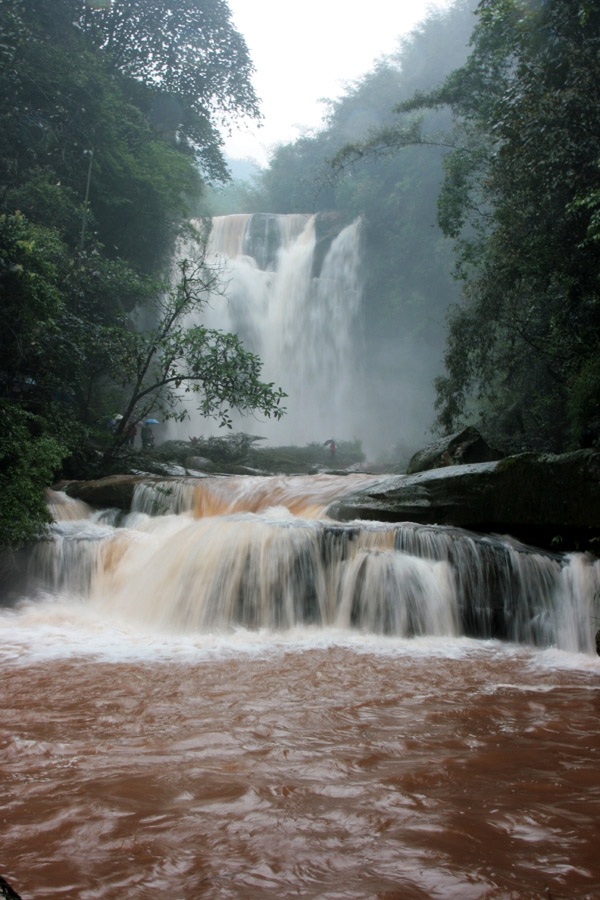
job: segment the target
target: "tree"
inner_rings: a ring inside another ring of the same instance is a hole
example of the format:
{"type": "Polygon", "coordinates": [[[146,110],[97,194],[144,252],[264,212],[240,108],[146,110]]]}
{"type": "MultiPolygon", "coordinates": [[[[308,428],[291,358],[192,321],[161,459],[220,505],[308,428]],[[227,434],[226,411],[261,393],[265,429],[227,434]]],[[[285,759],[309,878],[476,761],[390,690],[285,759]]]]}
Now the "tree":
{"type": "Polygon", "coordinates": [[[19,0],[11,7],[0,6],[0,23],[3,35],[0,74],[0,202],[5,212],[21,211],[37,224],[60,228],[64,240],[75,252],[87,248],[108,257],[127,260],[138,269],[157,271],[169,257],[177,226],[200,191],[201,184],[191,148],[154,128],[148,112],[151,91],[114,71],[73,26],[56,35],[44,28],[44,18],[26,17],[24,3],[19,0]]]}
{"type": "Polygon", "coordinates": [[[48,434],[47,424],[42,417],[33,415],[6,399],[0,397],[0,413],[3,425],[0,435],[0,521],[1,547],[15,550],[25,542],[39,536],[40,531],[49,520],[49,516],[40,485],[49,485],[66,452],[66,446],[48,434]]]}
{"type": "Polygon", "coordinates": [[[600,13],[596,3],[573,0],[482,0],[478,9],[479,23],[473,35],[473,51],[466,65],[452,74],[438,91],[415,97],[404,109],[450,104],[460,124],[461,147],[447,157],[445,182],[439,200],[439,219],[446,233],[456,239],[459,277],[464,281],[464,303],[451,315],[446,356],[446,374],[437,381],[439,420],[447,432],[477,412],[495,428],[504,432],[509,446],[538,446],[557,450],[577,444],[588,419],[596,417],[600,429],[600,286],[598,282],[600,246],[598,226],[600,114],[600,13]]]}
{"type": "Polygon", "coordinates": [[[15,383],[24,383],[26,378],[32,379],[44,364],[42,343],[45,330],[49,328],[61,310],[62,302],[57,283],[57,258],[65,249],[55,231],[30,224],[22,214],[12,216],[0,215],[0,293],[3,302],[0,307],[0,358],[2,362],[2,380],[5,390],[15,383]]]}
{"type": "Polygon", "coordinates": [[[126,0],[118,3],[75,3],[74,20],[115,68],[142,83],[150,91],[148,112],[154,125],[162,132],[190,141],[200,163],[209,176],[223,179],[226,173],[220,151],[222,139],[214,123],[229,124],[234,117],[259,117],[258,102],[251,83],[253,68],[244,39],[233,27],[226,0],[126,0]]]}
{"type": "Polygon", "coordinates": [[[197,316],[209,299],[219,289],[218,275],[208,269],[202,258],[194,262],[184,258],[179,264],[179,280],[174,288],[160,294],[156,302],[154,326],[145,330],[114,328],[110,332],[115,347],[111,355],[113,379],[123,388],[123,417],[117,429],[117,446],[121,443],[127,428],[132,422],[141,420],[159,410],[163,418],[184,419],[188,413],[181,399],[195,402],[203,416],[218,418],[221,426],[231,427],[230,410],[258,410],[268,417],[280,418],[286,411],[280,404],[285,395],[282,390],[260,380],[262,364],[259,358],[245,349],[236,335],[207,328],[198,322],[197,316]]]}
{"type": "MultiPolygon", "coordinates": [[[[243,40],[234,30],[224,0],[121,0],[117,3],[88,0],[11,0],[0,4],[0,397],[7,426],[0,452],[17,485],[22,482],[24,529],[4,530],[10,545],[26,538],[29,524],[42,522],[43,490],[66,460],[93,448],[94,429],[111,414],[116,390],[139,388],[145,401],[154,395],[148,389],[157,367],[170,356],[171,366],[186,364],[196,392],[203,377],[207,387],[203,402],[209,414],[232,404],[261,406],[279,415],[279,394],[259,382],[260,362],[244,352],[233,336],[183,332],[182,303],[168,330],[136,335],[131,325],[130,312],[142,309],[156,297],[156,278],[170,263],[174,242],[203,188],[198,163],[211,178],[226,177],[217,125],[223,118],[257,114],[256,101],[250,82],[251,66],[243,40]],[[139,384],[131,364],[145,354],[147,365],[139,384]],[[38,454],[40,465],[33,465],[31,453],[38,454]]],[[[182,383],[180,371],[167,370],[160,385],[161,402],[168,405],[169,391],[182,383]]],[[[8,522],[13,492],[0,514],[8,522]]],[[[70,471],[81,477],[85,468],[70,471]]]]}

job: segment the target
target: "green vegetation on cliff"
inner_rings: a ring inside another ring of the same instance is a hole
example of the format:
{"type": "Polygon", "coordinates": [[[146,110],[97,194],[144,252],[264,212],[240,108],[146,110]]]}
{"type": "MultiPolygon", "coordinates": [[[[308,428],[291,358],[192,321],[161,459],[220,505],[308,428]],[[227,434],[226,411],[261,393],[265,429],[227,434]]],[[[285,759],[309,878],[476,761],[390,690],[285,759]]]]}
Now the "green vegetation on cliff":
{"type": "MultiPolygon", "coordinates": [[[[226,118],[257,115],[257,101],[250,82],[252,67],[243,38],[233,28],[225,0],[131,0],[126,4],[96,4],[78,0],[13,0],[0,5],[0,394],[3,416],[2,465],[7,481],[0,496],[1,544],[13,546],[32,534],[42,517],[42,490],[57,470],[80,470],[90,449],[108,439],[105,423],[135,391],[148,398],[151,386],[166,388],[153,370],[159,358],[173,369],[182,358],[178,317],[161,316],[170,295],[164,283],[180,228],[202,194],[205,179],[226,177],[218,125],[226,118]]],[[[244,351],[234,335],[205,335],[203,365],[198,362],[199,333],[186,338],[189,352],[195,357],[188,371],[195,392],[207,377],[211,385],[197,397],[212,412],[222,411],[225,403],[276,411],[277,393],[260,382],[260,362],[244,351]]]]}
{"type": "Polygon", "coordinates": [[[600,9],[592,0],[483,0],[478,5],[470,58],[437,88],[401,101],[396,109],[403,115],[393,128],[380,129],[338,154],[338,164],[391,154],[402,158],[408,147],[429,154],[428,144],[440,138],[432,134],[427,116],[431,110],[450,109],[455,128],[444,141],[455,146],[444,160],[445,177],[438,200],[438,221],[445,235],[454,241],[456,273],[463,286],[462,301],[451,310],[445,355],[446,372],[437,379],[438,424],[448,433],[472,421],[509,449],[534,448],[558,451],[600,439],[600,174],[598,150],[600,138],[600,9]],[[428,111],[421,123],[414,115],[428,111]]]}

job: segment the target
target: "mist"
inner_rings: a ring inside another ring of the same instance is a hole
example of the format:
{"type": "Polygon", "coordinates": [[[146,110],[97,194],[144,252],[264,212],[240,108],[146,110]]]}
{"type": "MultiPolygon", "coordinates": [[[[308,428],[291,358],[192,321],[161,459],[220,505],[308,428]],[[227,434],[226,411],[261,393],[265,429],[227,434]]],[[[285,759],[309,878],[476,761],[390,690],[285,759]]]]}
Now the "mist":
{"type": "MultiPolygon", "coordinates": [[[[361,217],[342,227],[331,215],[261,214],[218,216],[211,221],[206,262],[220,273],[220,290],[207,298],[202,312],[188,319],[187,326],[202,324],[238,334],[247,348],[262,358],[264,379],[284,388],[286,413],[281,420],[267,419],[257,414],[234,414],[233,428],[260,436],[273,446],[321,443],[332,438],[337,441],[360,441],[368,459],[377,459],[395,449],[407,454],[421,445],[431,424],[432,382],[438,352],[424,353],[408,329],[387,337],[370,334],[364,282],[365,256],[363,225],[361,217]]],[[[205,419],[191,407],[188,419],[170,429],[171,438],[203,437],[221,433],[217,422],[205,419]]]]}
{"type": "MultiPolygon", "coordinates": [[[[443,177],[443,151],[437,146],[408,147],[391,157],[374,155],[335,172],[330,160],[347,142],[360,142],[379,129],[398,124],[395,104],[419,90],[431,89],[466,58],[475,4],[471,2],[433,13],[398,45],[396,53],[380,59],[374,69],[348,87],[344,95],[331,103],[324,128],[274,149],[269,165],[257,172],[249,160],[229,160],[234,179],[222,190],[210,192],[200,212],[212,221],[208,261],[223,268],[224,297],[212,297],[205,319],[211,326],[235,331],[264,364],[263,377],[286,391],[286,415],[278,422],[255,416],[234,417],[234,428],[259,435],[273,445],[317,443],[333,437],[337,440],[360,441],[369,460],[398,455],[406,457],[431,439],[434,431],[434,379],[442,372],[446,309],[459,298],[452,274],[452,250],[436,223],[436,203],[443,177]]],[[[191,421],[170,432],[174,437],[217,433],[216,424],[193,415],[191,421]]],[[[449,115],[443,112],[426,113],[425,126],[437,138],[452,127],[449,115]]]]}

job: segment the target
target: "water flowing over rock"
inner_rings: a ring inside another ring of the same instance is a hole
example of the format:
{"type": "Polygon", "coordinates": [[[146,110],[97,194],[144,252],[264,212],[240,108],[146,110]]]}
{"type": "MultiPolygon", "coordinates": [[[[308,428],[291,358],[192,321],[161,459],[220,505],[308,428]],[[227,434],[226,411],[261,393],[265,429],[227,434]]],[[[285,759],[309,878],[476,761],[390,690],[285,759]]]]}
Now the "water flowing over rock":
{"type": "Polygon", "coordinates": [[[428,470],[411,475],[388,477],[364,491],[343,499],[329,509],[330,516],[344,520],[358,518],[391,521],[407,520],[424,524],[452,525],[478,531],[508,533],[539,546],[583,546],[600,538],[600,454],[590,449],[559,455],[525,453],[494,462],[454,466],[428,470]]]}
{"type": "MultiPolygon", "coordinates": [[[[261,434],[269,439],[276,435],[278,444],[322,441],[330,432],[338,439],[353,439],[365,418],[365,395],[357,342],[357,324],[361,303],[360,246],[360,220],[334,231],[329,223],[326,238],[317,235],[316,217],[307,215],[239,214],[213,218],[207,249],[207,261],[221,270],[226,298],[212,297],[201,321],[211,327],[238,333],[247,348],[262,358],[264,379],[282,387],[289,396],[285,403],[288,413],[281,422],[259,421],[261,434]]],[[[192,413],[192,419],[171,436],[209,434],[212,424],[192,413]]],[[[247,431],[247,418],[238,418],[235,427],[247,431]]],[[[259,427],[253,418],[251,431],[259,427]]]]}
{"type": "Polygon", "coordinates": [[[88,504],[97,508],[112,507],[122,510],[130,510],[135,488],[137,484],[152,480],[152,476],[124,474],[125,475],[112,475],[89,481],[77,481],[67,482],[57,485],[61,490],[52,492],[49,498],[50,510],[54,518],[58,521],[66,517],[74,519],[73,515],[65,516],[62,511],[71,509],[65,501],[57,498],[66,497],[88,504]]]}
{"type": "Polygon", "coordinates": [[[0,607],[0,646],[3,845],[10,879],[26,897],[94,897],[139,900],[155,895],[271,900],[376,897],[538,897],[547,878],[553,898],[596,896],[599,740],[597,727],[600,663],[593,646],[600,591],[600,562],[583,553],[557,554],[459,529],[402,522],[332,521],[325,510],[359,489],[374,490],[375,476],[345,475],[141,479],[134,483],[130,509],[95,509],[56,491],[47,498],[56,521],[23,558],[27,576],[0,607]]]}
{"type": "Polygon", "coordinates": [[[92,512],[80,522],[62,519],[34,549],[29,570],[33,585],[52,591],[67,591],[87,596],[91,606],[105,615],[119,614],[146,626],[196,633],[233,628],[283,630],[312,626],[406,637],[429,635],[495,637],[544,646],[555,644],[569,650],[593,652],[592,606],[600,584],[600,564],[580,553],[571,557],[545,553],[509,540],[476,535],[459,529],[424,527],[410,523],[335,522],[325,517],[325,509],[336,498],[361,486],[375,495],[378,489],[372,475],[282,477],[208,477],[197,479],[142,480],[135,482],[131,510],[125,519],[114,510],[92,512]]]}

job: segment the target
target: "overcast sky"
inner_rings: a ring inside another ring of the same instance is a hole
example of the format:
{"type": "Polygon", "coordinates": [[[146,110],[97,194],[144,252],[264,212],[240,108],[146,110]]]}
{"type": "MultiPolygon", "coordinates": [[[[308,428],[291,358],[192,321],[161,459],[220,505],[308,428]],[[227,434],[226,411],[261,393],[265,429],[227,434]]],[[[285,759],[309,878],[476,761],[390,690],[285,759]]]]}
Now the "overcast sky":
{"type": "Polygon", "coordinates": [[[254,87],[260,99],[264,120],[261,129],[254,124],[226,139],[225,153],[232,158],[253,158],[263,165],[267,162],[270,146],[295,139],[306,129],[318,126],[325,108],[319,98],[335,98],[344,92],[344,85],[370,70],[377,58],[394,51],[398,37],[408,32],[426,16],[428,9],[448,6],[451,0],[370,0],[359,2],[348,0],[304,0],[300,3],[292,3],[287,0],[227,0],[235,26],[244,36],[256,69],[254,87]]]}

